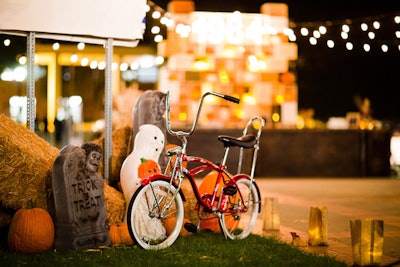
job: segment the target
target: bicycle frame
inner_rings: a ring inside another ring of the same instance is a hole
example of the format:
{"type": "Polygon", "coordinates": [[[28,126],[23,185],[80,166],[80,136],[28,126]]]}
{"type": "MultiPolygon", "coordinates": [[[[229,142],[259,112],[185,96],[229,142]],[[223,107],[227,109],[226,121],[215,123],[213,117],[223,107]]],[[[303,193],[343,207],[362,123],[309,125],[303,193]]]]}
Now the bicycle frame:
{"type": "MultiPolygon", "coordinates": [[[[221,181],[222,179],[225,185],[235,185],[237,179],[249,176],[245,174],[232,175],[225,171],[226,167],[225,165],[217,165],[203,158],[181,154],[180,160],[176,161],[171,174],[165,174],[155,173],[141,180],[140,185],[146,185],[155,180],[164,180],[173,184],[178,188],[183,200],[186,199],[181,189],[183,177],[181,174],[183,174],[188,178],[193,192],[199,205],[200,205],[208,212],[232,213],[233,211],[225,207],[225,204],[230,196],[223,193],[223,187],[220,188],[221,181]],[[201,173],[212,170],[217,171],[218,175],[214,187],[212,194],[208,195],[209,198],[204,198],[205,195],[200,194],[196,181],[195,176],[201,173]],[[202,164],[189,170],[182,166],[181,162],[196,163],[202,164]],[[178,184],[174,182],[176,174],[180,176],[178,184]],[[223,174],[224,174],[229,178],[224,180],[223,174]],[[210,201],[205,201],[210,198],[210,201]]],[[[243,203],[247,203],[243,200],[242,192],[238,191],[239,195],[243,203]]],[[[247,206],[243,204],[243,208],[239,212],[244,212],[247,210],[247,206]]],[[[257,186],[255,187],[259,190],[257,186]]],[[[238,212],[237,210],[233,212],[238,212]]]]}

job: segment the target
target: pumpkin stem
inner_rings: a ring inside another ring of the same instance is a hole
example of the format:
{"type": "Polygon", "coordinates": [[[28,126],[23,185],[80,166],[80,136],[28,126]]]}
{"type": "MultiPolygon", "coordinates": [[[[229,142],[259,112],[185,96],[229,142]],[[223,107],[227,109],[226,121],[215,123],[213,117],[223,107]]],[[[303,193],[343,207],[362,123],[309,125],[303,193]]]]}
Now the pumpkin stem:
{"type": "Polygon", "coordinates": [[[34,207],[34,205],[32,199],[29,199],[27,202],[27,208],[29,209],[33,209],[34,207]]]}
{"type": "Polygon", "coordinates": [[[143,163],[147,162],[147,159],[142,157],[141,159],[140,157],[141,163],[143,163]]]}

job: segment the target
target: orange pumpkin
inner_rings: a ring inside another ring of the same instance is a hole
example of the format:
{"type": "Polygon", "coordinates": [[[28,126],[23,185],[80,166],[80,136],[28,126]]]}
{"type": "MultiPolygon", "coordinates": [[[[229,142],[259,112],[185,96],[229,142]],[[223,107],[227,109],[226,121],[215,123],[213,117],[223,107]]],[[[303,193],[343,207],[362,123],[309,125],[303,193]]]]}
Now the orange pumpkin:
{"type": "Polygon", "coordinates": [[[145,178],[152,174],[157,173],[161,173],[161,171],[159,165],[154,161],[150,159],[141,158],[141,163],[138,168],[138,177],[141,179],[145,178]]]}
{"type": "Polygon", "coordinates": [[[14,215],[11,222],[7,238],[7,243],[10,250],[15,252],[30,253],[37,253],[49,250],[53,245],[55,232],[53,220],[48,212],[41,208],[20,208],[14,215]]]}
{"type": "Polygon", "coordinates": [[[127,245],[133,245],[133,241],[131,237],[128,229],[128,225],[125,223],[118,223],[116,224],[111,224],[110,227],[109,233],[111,240],[112,245],[118,245],[122,244],[127,245]]]}
{"type": "MultiPolygon", "coordinates": [[[[216,171],[212,171],[206,175],[203,179],[199,187],[199,191],[200,195],[205,194],[212,194],[215,186],[216,181],[218,174],[216,171]]],[[[201,220],[200,223],[200,229],[203,230],[207,229],[208,230],[215,232],[220,232],[221,230],[219,224],[219,219],[217,218],[212,219],[201,220]]],[[[227,217],[227,222],[229,226],[230,224],[229,220],[230,222],[231,220],[233,224],[233,220],[231,217],[227,217]]],[[[223,185],[222,179],[220,183],[220,189],[223,185]]],[[[219,194],[216,195],[219,196],[219,194]]]]}
{"type": "MultiPolygon", "coordinates": [[[[171,218],[167,218],[164,222],[163,225],[167,233],[168,234],[170,234],[172,232],[173,228],[175,225],[176,219],[173,217],[169,217],[171,218]]],[[[180,233],[181,236],[187,236],[191,234],[192,233],[188,231],[183,227],[182,226],[180,233]]],[[[184,218],[183,222],[183,226],[186,223],[191,223],[190,219],[184,218]]]]}

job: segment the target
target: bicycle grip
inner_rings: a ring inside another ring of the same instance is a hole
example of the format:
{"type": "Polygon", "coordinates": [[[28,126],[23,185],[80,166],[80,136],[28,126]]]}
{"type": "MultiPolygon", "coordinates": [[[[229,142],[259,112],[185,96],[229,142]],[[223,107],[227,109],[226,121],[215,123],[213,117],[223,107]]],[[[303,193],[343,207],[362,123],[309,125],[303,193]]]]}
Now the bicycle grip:
{"type": "Polygon", "coordinates": [[[227,95],[223,95],[223,98],[228,101],[238,104],[239,104],[240,100],[241,99],[231,96],[227,95]]]}

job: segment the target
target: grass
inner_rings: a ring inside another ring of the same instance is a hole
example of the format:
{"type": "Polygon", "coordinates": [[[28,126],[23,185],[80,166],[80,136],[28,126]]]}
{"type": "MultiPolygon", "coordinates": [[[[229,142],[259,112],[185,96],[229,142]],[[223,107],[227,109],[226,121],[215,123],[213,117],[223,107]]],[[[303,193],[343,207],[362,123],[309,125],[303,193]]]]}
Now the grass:
{"type": "Polygon", "coordinates": [[[9,267],[18,266],[27,266],[32,267],[36,266],[45,267],[71,266],[76,267],[83,266],[87,267],[94,266],[98,267],[103,266],[109,267],[114,266],[122,267],[127,266],[189,266],[193,267],[200,266],[237,267],[241,266],[252,267],[261,266],[266,267],[271,266],[275,267],[280,266],[344,267],[347,265],[328,256],[319,256],[304,252],[288,244],[277,240],[256,235],[251,235],[243,240],[226,240],[221,233],[203,232],[186,237],[181,237],[168,249],[154,251],[144,250],[135,246],[130,247],[126,246],[112,247],[84,251],[80,250],[65,250],[59,251],[51,250],[43,253],[31,254],[14,253],[8,250],[6,244],[6,231],[1,231],[0,265],[9,267]]]}

